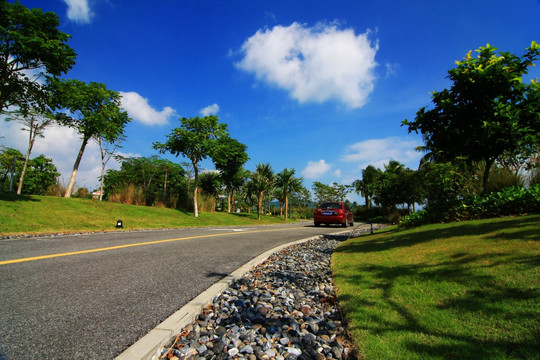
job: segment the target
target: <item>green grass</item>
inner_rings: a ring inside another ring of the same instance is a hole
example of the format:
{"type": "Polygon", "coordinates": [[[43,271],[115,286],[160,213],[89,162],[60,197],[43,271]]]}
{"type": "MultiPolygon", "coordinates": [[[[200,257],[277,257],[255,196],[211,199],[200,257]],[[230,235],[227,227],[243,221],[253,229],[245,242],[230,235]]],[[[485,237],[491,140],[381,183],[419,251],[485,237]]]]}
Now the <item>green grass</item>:
{"type": "Polygon", "coordinates": [[[338,296],[361,359],[540,359],[540,214],[513,218],[503,218],[439,225],[430,225],[408,230],[391,228],[386,231],[349,240],[338,247],[333,255],[332,264],[338,296]]]}
{"type": "Polygon", "coordinates": [[[73,198],[69,199],[59,197],[0,195],[0,235],[35,234],[104,231],[115,230],[116,220],[123,220],[124,230],[211,226],[229,226],[259,224],[284,223],[282,219],[278,217],[264,216],[259,222],[256,214],[200,213],[198,218],[194,218],[193,214],[171,209],[120,204],[94,200],[73,198]]]}

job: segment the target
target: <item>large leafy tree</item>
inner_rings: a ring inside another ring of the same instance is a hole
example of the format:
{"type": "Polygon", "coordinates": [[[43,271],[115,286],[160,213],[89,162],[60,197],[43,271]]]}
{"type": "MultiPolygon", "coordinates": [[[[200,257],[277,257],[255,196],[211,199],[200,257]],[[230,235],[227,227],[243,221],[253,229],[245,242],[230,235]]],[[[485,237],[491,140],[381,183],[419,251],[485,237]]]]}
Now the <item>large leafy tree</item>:
{"type": "Polygon", "coordinates": [[[168,204],[171,197],[180,197],[185,199],[185,194],[187,190],[187,181],[183,167],[168,160],[160,158],[156,156],[148,157],[123,158],[119,171],[111,169],[107,170],[104,180],[104,187],[106,196],[110,197],[111,195],[120,193],[129,186],[142,190],[145,200],[146,205],[153,205],[158,199],[168,204]]]}
{"type": "Polygon", "coordinates": [[[47,195],[49,188],[53,187],[57,183],[57,179],[60,174],[57,170],[56,166],[52,163],[52,159],[46,158],[44,155],[40,155],[29,161],[27,170],[27,174],[24,179],[24,186],[21,194],[26,194],[47,195]]]}
{"type": "Polygon", "coordinates": [[[46,97],[40,79],[45,74],[59,76],[71,69],[75,63],[76,53],[67,44],[70,36],[58,30],[59,23],[58,16],[52,12],[43,12],[40,8],[29,9],[17,2],[11,3],[5,0],[0,0],[0,112],[13,105],[24,107],[28,104],[35,102],[40,102],[46,97]]]}
{"type": "Polygon", "coordinates": [[[489,45],[478,48],[478,57],[472,57],[470,51],[464,60],[456,62],[457,66],[449,71],[448,77],[452,82],[452,86],[448,89],[432,92],[433,109],[428,110],[424,107],[419,110],[414,121],[403,120],[403,125],[408,126],[409,132],[420,132],[424,135],[425,149],[450,162],[460,157],[470,163],[484,161],[485,165],[482,181],[484,191],[486,191],[490,169],[497,158],[505,152],[513,152],[517,149],[526,149],[528,144],[538,143],[538,130],[540,126],[540,85],[536,79],[526,84],[522,78],[538,58],[540,51],[540,46],[534,41],[521,57],[505,52],[496,53],[497,49],[489,45]]]}
{"type": "Polygon", "coordinates": [[[228,202],[227,211],[231,213],[231,203],[234,199],[234,191],[243,183],[242,166],[247,162],[249,158],[246,151],[248,147],[235,139],[225,136],[217,140],[212,153],[212,158],[217,170],[220,172],[220,175],[227,190],[228,202]]]}
{"type": "Polygon", "coordinates": [[[324,184],[320,182],[314,182],[312,187],[314,194],[315,199],[319,202],[330,201],[345,201],[345,196],[351,191],[351,187],[344,185],[339,184],[335,182],[330,185],[324,184]]]}
{"type": "Polygon", "coordinates": [[[216,141],[223,137],[228,135],[227,125],[219,123],[217,116],[211,115],[206,117],[182,118],[180,120],[181,126],[172,130],[165,143],[154,142],[153,147],[163,153],[168,152],[176,156],[182,155],[190,160],[194,171],[194,190],[193,194],[194,212],[194,216],[198,217],[197,199],[199,170],[198,166],[201,161],[212,155],[216,141]]]}
{"type": "Polygon", "coordinates": [[[92,138],[101,138],[106,141],[112,143],[123,136],[125,125],[131,120],[128,115],[120,106],[121,95],[117,92],[107,89],[104,84],[94,82],[88,83],[77,80],[54,80],[52,84],[53,94],[52,99],[53,109],[64,111],[59,113],[58,117],[62,123],[77,130],[82,140],[81,145],[74,164],[72,174],[66,190],[65,197],[70,197],[73,188],[80,163],[88,141],[92,138]]]}
{"type": "Polygon", "coordinates": [[[276,180],[275,184],[281,194],[283,194],[283,197],[285,205],[285,216],[284,220],[287,221],[289,209],[289,198],[292,193],[296,192],[301,190],[302,186],[302,179],[294,177],[295,169],[284,169],[276,175],[276,180]]]}
{"type": "Polygon", "coordinates": [[[7,148],[0,153],[0,192],[12,191],[13,181],[15,178],[19,177],[26,162],[26,174],[24,178],[21,194],[27,194],[46,195],[50,187],[55,185],[59,174],[51,159],[46,158],[43,154],[31,159],[27,162],[24,161],[25,158],[20,151],[11,148],[7,148]]]}

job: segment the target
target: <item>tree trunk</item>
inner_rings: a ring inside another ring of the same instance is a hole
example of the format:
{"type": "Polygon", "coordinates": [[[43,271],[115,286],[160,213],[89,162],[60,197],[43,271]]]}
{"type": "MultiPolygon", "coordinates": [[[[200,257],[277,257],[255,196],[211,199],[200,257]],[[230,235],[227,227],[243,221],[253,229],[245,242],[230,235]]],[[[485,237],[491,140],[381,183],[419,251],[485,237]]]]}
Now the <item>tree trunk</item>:
{"type": "Polygon", "coordinates": [[[494,159],[488,159],[490,160],[486,160],[486,163],[483,176],[483,194],[486,194],[488,189],[488,185],[489,173],[492,166],[494,162],[494,159]]]}
{"type": "Polygon", "coordinates": [[[29,160],[32,149],[37,135],[37,131],[32,127],[34,126],[30,126],[29,144],[23,167],[19,181],[17,192],[17,195],[21,195],[23,182],[25,174],[29,160]]]}
{"type": "Polygon", "coordinates": [[[261,220],[261,216],[263,203],[263,196],[264,192],[261,191],[259,194],[258,203],[258,220],[261,220]]]}
{"type": "Polygon", "coordinates": [[[104,182],[105,168],[106,164],[104,163],[103,162],[102,167],[101,175],[100,188],[99,201],[102,201],[103,195],[104,182]]]}
{"type": "Polygon", "coordinates": [[[66,198],[70,198],[75,182],[76,177],[81,160],[86,146],[89,139],[89,137],[84,137],[81,146],[74,164],[72,174],[66,190],[66,192],[64,196],[66,198]]]}
{"type": "Polygon", "coordinates": [[[18,184],[17,195],[21,195],[22,189],[23,181],[27,167],[29,160],[31,149],[32,146],[30,145],[27,153],[25,157],[25,159],[18,184]]]}
{"type": "Polygon", "coordinates": [[[166,196],[167,188],[168,169],[169,168],[165,168],[164,186],[163,189],[164,193],[164,197],[166,196]]]}
{"type": "Polygon", "coordinates": [[[286,195],[285,198],[285,223],[288,219],[288,213],[289,209],[288,202],[288,195],[286,195]]]}
{"type": "Polygon", "coordinates": [[[198,217],[197,195],[198,191],[198,167],[196,162],[193,162],[194,172],[194,216],[197,217],[198,217]]]}

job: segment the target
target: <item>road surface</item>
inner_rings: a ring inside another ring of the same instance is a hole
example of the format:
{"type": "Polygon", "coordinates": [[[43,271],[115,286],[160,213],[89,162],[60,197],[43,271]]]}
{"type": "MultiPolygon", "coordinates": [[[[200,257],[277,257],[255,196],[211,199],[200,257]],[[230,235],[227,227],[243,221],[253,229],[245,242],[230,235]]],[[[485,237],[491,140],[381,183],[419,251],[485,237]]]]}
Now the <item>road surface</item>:
{"type": "Polygon", "coordinates": [[[148,231],[0,240],[0,360],[35,359],[112,359],[208,287],[261,253],[280,245],[316,235],[344,231],[341,227],[314,228],[312,223],[304,222],[299,224],[148,231]]]}

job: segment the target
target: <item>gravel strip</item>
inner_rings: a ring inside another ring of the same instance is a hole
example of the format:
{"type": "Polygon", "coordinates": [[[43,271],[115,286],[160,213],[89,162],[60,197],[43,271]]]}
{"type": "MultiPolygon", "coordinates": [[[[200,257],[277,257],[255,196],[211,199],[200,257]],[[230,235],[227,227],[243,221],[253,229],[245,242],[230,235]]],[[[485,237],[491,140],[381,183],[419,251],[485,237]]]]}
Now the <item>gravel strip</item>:
{"type": "Polygon", "coordinates": [[[277,360],[290,359],[354,359],[355,355],[344,324],[334,290],[330,265],[331,254],[340,242],[348,239],[348,234],[325,236],[324,237],[289,247],[271,256],[214,298],[213,303],[202,310],[195,321],[184,328],[170,347],[163,349],[160,357],[154,355],[153,360],[162,359],[182,360],[223,359],[251,359],[277,360]]]}

